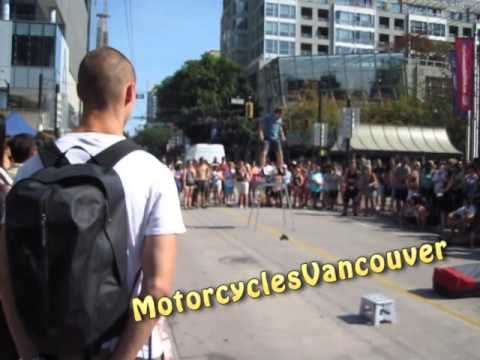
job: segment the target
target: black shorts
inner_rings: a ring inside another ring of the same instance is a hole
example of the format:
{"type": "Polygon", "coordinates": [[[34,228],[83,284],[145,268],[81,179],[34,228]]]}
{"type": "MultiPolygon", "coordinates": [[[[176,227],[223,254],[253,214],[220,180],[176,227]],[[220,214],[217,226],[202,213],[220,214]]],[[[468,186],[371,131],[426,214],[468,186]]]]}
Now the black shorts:
{"type": "Polygon", "coordinates": [[[350,199],[356,199],[359,193],[358,189],[347,189],[344,194],[344,201],[346,202],[350,199]]]}
{"type": "Polygon", "coordinates": [[[395,200],[402,201],[406,201],[406,200],[408,196],[408,189],[404,188],[398,189],[399,188],[395,189],[395,200]]]}
{"type": "Polygon", "coordinates": [[[330,200],[337,200],[338,196],[338,190],[334,190],[332,191],[328,191],[328,196],[330,200]]]}
{"type": "Polygon", "coordinates": [[[391,197],[392,193],[392,189],[391,186],[387,185],[384,185],[384,196],[387,197],[391,197]]]}
{"type": "Polygon", "coordinates": [[[207,190],[206,181],[204,180],[200,180],[196,182],[197,188],[198,193],[203,194],[205,194],[207,190]]]}

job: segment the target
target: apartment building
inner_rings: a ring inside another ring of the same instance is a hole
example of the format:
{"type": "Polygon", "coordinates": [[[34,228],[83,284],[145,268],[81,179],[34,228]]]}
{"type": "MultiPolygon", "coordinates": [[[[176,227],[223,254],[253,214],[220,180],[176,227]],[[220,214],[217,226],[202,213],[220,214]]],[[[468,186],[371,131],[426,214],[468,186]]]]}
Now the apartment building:
{"type": "Polygon", "coordinates": [[[19,113],[35,128],[50,130],[55,130],[60,134],[67,131],[78,123],[80,104],[76,90],[78,68],[83,57],[87,53],[90,18],[91,0],[1,0],[0,16],[0,88],[4,89],[3,111],[14,111],[19,113]]]}
{"type": "Polygon", "coordinates": [[[222,54],[238,62],[253,71],[276,57],[285,56],[332,55],[358,53],[381,52],[397,47],[406,34],[421,35],[435,41],[452,41],[459,36],[473,36],[475,29],[480,29],[480,1],[469,0],[272,0],[224,0],[224,11],[222,19],[222,54]]]}

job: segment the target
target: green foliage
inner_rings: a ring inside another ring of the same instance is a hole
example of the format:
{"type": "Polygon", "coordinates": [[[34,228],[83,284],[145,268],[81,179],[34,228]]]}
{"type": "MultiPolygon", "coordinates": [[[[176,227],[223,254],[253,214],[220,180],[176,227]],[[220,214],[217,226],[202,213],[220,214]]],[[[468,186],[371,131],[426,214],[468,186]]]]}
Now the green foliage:
{"type": "Polygon", "coordinates": [[[225,58],[206,54],[199,60],[188,61],[174,75],[165,79],[157,88],[157,97],[161,120],[175,123],[179,127],[186,131],[188,136],[189,128],[203,122],[208,118],[219,119],[231,110],[230,99],[237,96],[245,97],[251,94],[251,89],[248,88],[246,78],[240,66],[225,58]]]}
{"type": "Polygon", "coordinates": [[[134,141],[140,145],[144,146],[147,150],[155,156],[160,157],[166,153],[166,145],[170,137],[171,133],[170,129],[165,127],[148,127],[138,132],[134,139],[134,141]]]}
{"type": "MultiPolygon", "coordinates": [[[[288,107],[285,118],[289,131],[300,133],[307,133],[312,131],[314,123],[318,121],[319,105],[319,97],[318,92],[316,89],[317,84],[312,84],[307,86],[303,93],[299,95],[296,101],[288,107]]],[[[341,108],[338,101],[334,97],[333,93],[328,93],[322,92],[322,101],[321,106],[322,116],[322,121],[327,123],[330,129],[335,129],[337,126],[341,116],[341,108]]]]}
{"type": "Polygon", "coordinates": [[[451,96],[445,96],[448,94],[439,92],[435,95],[423,101],[411,95],[403,95],[397,100],[382,100],[384,101],[366,103],[362,108],[361,119],[362,123],[393,125],[402,125],[446,128],[453,144],[461,151],[465,145],[465,121],[461,119],[454,114],[453,103],[451,96]]]}

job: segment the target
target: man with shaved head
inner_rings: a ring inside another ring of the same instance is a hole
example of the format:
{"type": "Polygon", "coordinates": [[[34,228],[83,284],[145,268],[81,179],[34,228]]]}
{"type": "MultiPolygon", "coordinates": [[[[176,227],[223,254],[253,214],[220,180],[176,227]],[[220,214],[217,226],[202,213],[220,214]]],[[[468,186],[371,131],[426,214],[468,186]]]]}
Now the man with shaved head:
{"type": "MultiPolygon", "coordinates": [[[[132,295],[142,298],[147,295],[157,298],[171,294],[175,266],[176,234],[185,232],[175,181],[169,169],[153,156],[142,150],[136,150],[123,157],[113,168],[120,178],[124,189],[129,231],[127,236],[127,283],[132,295]]],[[[83,103],[83,114],[78,128],[57,140],[56,144],[60,151],[65,152],[70,164],[84,163],[112,145],[125,139],[124,128],[134,108],[136,96],[136,76],[132,63],[120,52],[112,48],[104,47],[88,53],[80,65],[78,77],[78,94],[83,103]]],[[[164,319],[135,322],[130,313],[128,319],[122,330],[116,336],[105,341],[100,352],[94,355],[93,359],[131,360],[136,359],[162,359],[165,345],[160,341],[164,319]]],[[[38,358],[39,354],[32,340],[27,334],[17,314],[9,280],[4,278],[1,282],[1,296],[9,326],[22,359],[38,358]]],[[[44,166],[38,156],[33,156],[18,172],[17,181],[29,177],[44,166]]],[[[0,264],[0,274],[9,272],[6,264],[8,259],[2,258],[0,264]]],[[[0,248],[2,255],[7,252],[0,248]]],[[[2,238],[2,247],[6,246],[2,238]]]]}

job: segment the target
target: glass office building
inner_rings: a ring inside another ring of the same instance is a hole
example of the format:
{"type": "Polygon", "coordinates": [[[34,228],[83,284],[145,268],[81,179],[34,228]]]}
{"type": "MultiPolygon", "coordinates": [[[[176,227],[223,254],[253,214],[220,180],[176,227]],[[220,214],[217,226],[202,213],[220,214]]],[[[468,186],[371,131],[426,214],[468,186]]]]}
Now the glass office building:
{"type": "Polygon", "coordinates": [[[407,74],[406,70],[407,60],[403,54],[391,53],[369,53],[365,54],[358,54],[323,56],[301,56],[277,58],[269,63],[260,70],[257,87],[260,102],[265,110],[269,111],[278,106],[285,106],[291,101],[295,100],[305,88],[313,86],[322,92],[339,100],[354,99],[365,99],[381,96],[382,98],[397,97],[407,81],[407,74]]]}

